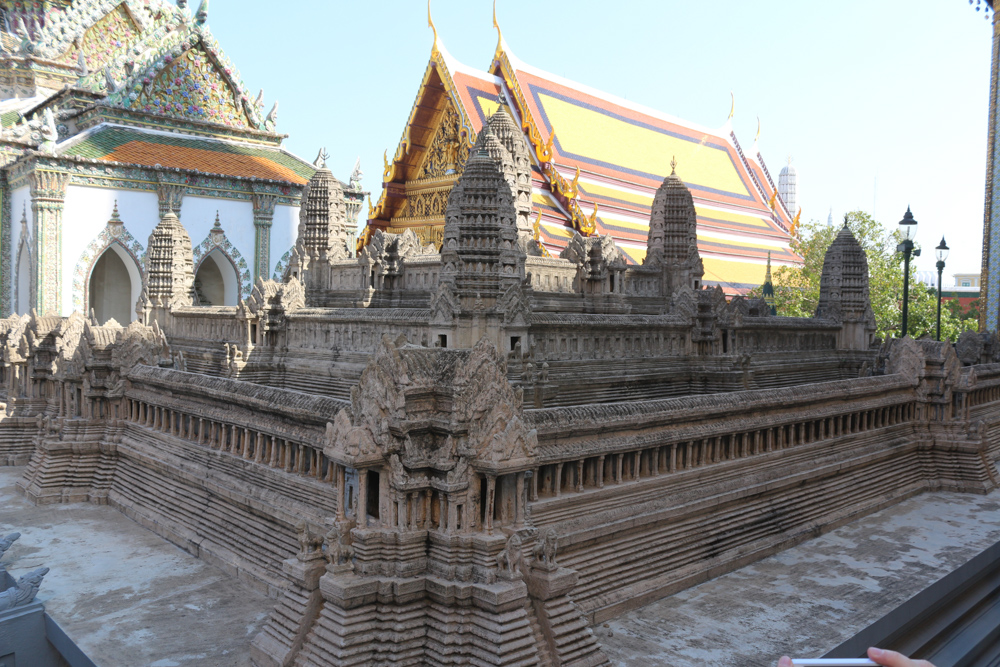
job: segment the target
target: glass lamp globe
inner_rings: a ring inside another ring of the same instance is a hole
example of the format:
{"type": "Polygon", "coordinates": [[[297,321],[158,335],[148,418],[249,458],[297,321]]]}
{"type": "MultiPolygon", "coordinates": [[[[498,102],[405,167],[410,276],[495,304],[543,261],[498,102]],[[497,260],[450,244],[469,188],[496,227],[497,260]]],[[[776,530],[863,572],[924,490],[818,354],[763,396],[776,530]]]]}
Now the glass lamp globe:
{"type": "Polygon", "coordinates": [[[941,242],[936,248],[935,251],[936,259],[942,262],[946,260],[950,249],[947,245],[943,236],[941,242]]]}
{"type": "Polygon", "coordinates": [[[917,222],[913,217],[909,207],[903,219],[899,223],[899,228],[904,240],[913,241],[916,235],[917,226],[917,222]]]}

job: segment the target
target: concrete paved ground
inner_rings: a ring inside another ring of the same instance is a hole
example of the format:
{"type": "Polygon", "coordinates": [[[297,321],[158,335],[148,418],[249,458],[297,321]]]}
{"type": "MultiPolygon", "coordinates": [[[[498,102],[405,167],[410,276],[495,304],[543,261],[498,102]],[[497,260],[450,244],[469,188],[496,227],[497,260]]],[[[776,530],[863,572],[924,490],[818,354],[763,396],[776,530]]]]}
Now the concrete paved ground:
{"type": "Polygon", "coordinates": [[[772,667],[783,653],[798,657],[819,657],[1000,539],[1000,490],[984,496],[952,493],[926,493],[847,525],[771,557],[626,614],[595,629],[608,657],[617,665],[688,667],[772,667]]]}
{"type": "Polygon", "coordinates": [[[2,560],[13,577],[40,566],[51,568],[38,594],[48,612],[96,664],[102,667],[129,666],[173,667],[249,665],[249,642],[262,626],[276,601],[267,598],[215,567],[184,552],[111,508],[82,503],[35,507],[16,491],[15,483],[25,468],[0,466],[0,535],[16,531],[22,535],[2,560]]]}

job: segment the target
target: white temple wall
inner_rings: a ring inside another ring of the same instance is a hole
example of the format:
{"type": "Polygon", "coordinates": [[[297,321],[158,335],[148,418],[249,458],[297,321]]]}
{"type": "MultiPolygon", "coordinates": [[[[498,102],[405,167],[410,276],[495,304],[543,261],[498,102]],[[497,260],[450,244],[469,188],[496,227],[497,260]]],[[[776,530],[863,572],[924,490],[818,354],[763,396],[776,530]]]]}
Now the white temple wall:
{"type": "MultiPolygon", "coordinates": [[[[237,252],[229,253],[237,263],[241,256],[245,261],[249,275],[247,282],[252,286],[252,278],[255,244],[255,232],[253,222],[253,204],[248,201],[209,198],[186,195],[183,200],[180,217],[181,221],[191,238],[196,272],[200,263],[212,248],[199,252],[198,247],[207,238],[214,225],[217,213],[226,238],[237,252]]],[[[234,266],[238,273],[244,270],[234,266]]]]}
{"type": "MultiPolygon", "coordinates": [[[[67,190],[63,217],[62,250],[62,288],[61,292],[62,316],[85,308],[82,293],[89,289],[89,272],[106,243],[97,239],[107,225],[117,200],[119,215],[127,232],[145,249],[149,236],[159,220],[157,193],[148,192],[70,185],[67,190]]],[[[130,266],[136,262],[130,258],[126,263],[130,277],[139,276],[138,267],[130,266]]],[[[141,290],[141,283],[132,285],[132,292],[137,296],[141,290]]]]}
{"type": "MultiPolygon", "coordinates": [[[[271,233],[270,271],[267,278],[271,278],[276,270],[285,253],[289,251],[296,241],[299,221],[299,206],[279,205],[275,207],[271,233]]],[[[288,265],[284,263],[280,267],[282,271],[288,265]]]]}
{"type": "Polygon", "coordinates": [[[30,199],[30,189],[27,185],[11,191],[11,244],[8,250],[11,258],[10,265],[13,275],[10,281],[10,302],[12,306],[12,312],[18,313],[17,294],[17,287],[19,278],[18,271],[18,252],[20,244],[22,212],[26,211],[30,234],[33,227],[33,217],[30,199]]]}

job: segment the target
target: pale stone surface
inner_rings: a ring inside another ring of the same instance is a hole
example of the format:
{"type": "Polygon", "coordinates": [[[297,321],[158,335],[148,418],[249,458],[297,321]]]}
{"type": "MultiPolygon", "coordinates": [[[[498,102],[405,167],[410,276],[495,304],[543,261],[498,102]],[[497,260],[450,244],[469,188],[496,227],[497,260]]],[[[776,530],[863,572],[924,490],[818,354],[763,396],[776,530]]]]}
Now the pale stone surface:
{"type": "Polygon", "coordinates": [[[250,641],[263,624],[275,602],[219,569],[177,548],[111,508],[84,503],[34,506],[15,490],[15,482],[25,470],[21,467],[0,467],[0,534],[17,530],[23,534],[3,557],[9,571],[14,577],[41,566],[51,567],[38,595],[48,611],[73,640],[100,666],[149,665],[160,667],[207,665],[249,665],[250,641]]]}
{"type": "Polygon", "coordinates": [[[819,657],[1000,539],[1000,490],[984,496],[952,493],[926,493],[842,527],[776,555],[631,612],[595,630],[611,662],[620,665],[771,667],[783,653],[799,657],[819,657]]]}

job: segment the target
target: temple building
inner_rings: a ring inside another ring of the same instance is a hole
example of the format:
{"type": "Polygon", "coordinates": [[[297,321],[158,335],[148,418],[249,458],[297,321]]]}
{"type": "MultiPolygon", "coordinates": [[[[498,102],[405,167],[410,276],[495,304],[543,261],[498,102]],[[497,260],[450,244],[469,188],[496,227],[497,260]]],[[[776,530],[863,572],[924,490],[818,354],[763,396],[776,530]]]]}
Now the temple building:
{"type": "MultiPolygon", "coordinates": [[[[0,239],[0,309],[4,313],[66,315],[93,310],[101,323],[113,318],[124,325],[137,318],[137,304],[146,276],[146,241],[159,221],[172,210],[188,233],[194,248],[195,305],[234,306],[248,295],[255,280],[282,274],[297,236],[300,198],[317,167],[285,150],[276,129],[278,102],[265,112],[263,93],[253,95],[208,28],[208,0],[193,10],[182,0],[67,0],[32,3],[4,0],[0,4],[0,123],[2,235],[0,239]]],[[[350,183],[342,183],[349,213],[357,217],[363,198],[357,168],[350,183]]]]}
{"type": "MultiPolygon", "coordinates": [[[[980,330],[996,331],[1000,322],[1000,204],[997,200],[1000,195],[1000,184],[996,183],[1000,175],[1000,168],[997,164],[1000,159],[1000,152],[997,145],[1000,135],[997,131],[998,118],[997,113],[997,104],[1000,93],[1000,27],[993,0],[985,0],[986,9],[993,12],[992,62],[991,71],[987,166],[985,194],[983,245],[982,250],[980,330]]],[[[981,3],[977,1],[975,10],[979,11],[981,3]]]]}
{"type": "Polygon", "coordinates": [[[755,143],[745,152],[731,127],[732,114],[722,128],[704,128],[540,70],[518,60],[500,34],[492,61],[485,72],[459,63],[446,50],[435,29],[430,59],[396,153],[386,156],[382,193],[375,205],[369,207],[368,222],[358,248],[368,242],[374,229],[397,234],[411,228],[422,242],[442,245],[447,196],[462,172],[470,150],[488,120],[501,107],[530,146],[526,159],[529,189],[523,189],[526,224],[546,254],[559,255],[576,232],[586,236],[610,236],[631,264],[642,264],[646,250],[647,227],[656,190],[671,171],[670,161],[677,160],[694,197],[697,214],[697,245],[704,263],[704,285],[721,286],[728,296],[743,293],[763,282],[769,252],[775,266],[793,265],[801,261],[788,246],[796,212],[783,198],[755,143]]]}

